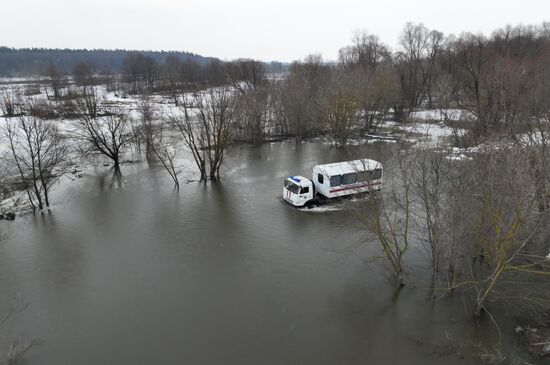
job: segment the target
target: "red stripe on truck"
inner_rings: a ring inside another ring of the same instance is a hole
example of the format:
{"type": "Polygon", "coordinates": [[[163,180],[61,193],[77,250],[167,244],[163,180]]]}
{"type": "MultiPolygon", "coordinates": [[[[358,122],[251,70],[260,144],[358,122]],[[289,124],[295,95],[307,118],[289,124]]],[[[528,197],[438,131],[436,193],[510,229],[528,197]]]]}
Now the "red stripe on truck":
{"type": "Polygon", "coordinates": [[[329,193],[334,193],[342,191],[354,189],[358,189],[366,187],[374,186],[382,184],[379,182],[375,183],[370,184],[370,183],[360,185],[356,185],[342,188],[329,190],[329,193]]]}

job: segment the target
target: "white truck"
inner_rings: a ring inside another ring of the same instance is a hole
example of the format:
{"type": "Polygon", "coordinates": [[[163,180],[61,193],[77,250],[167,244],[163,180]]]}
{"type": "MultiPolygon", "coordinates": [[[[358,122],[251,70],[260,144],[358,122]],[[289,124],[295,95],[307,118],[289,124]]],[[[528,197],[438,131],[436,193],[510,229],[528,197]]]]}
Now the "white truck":
{"type": "Polygon", "coordinates": [[[382,184],[383,174],[382,165],[377,161],[369,159],[349,161],[313,166],[312,176],[311,180],[302,176],[290,176],[284,181],[283,194],[284,200],[297,207],[321,205],[328,202],[333,198],[379,190],[382,184]]]}

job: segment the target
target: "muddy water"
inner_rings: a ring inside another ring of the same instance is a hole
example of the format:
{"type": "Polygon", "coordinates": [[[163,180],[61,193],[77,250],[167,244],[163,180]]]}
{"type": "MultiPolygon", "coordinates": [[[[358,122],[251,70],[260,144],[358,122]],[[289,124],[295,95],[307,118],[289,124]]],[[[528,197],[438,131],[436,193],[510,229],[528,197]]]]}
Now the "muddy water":
{"type": "MultiPolygon", "coordinates": [[[[61,190],[55,198],[59,203],[52,214],[22,217],[9,224],[11,237],[0,249],[0,303],[3,309],[16,299],[30,304],[0,331],[0,351],[6,350],[9,340],[19,335],[26,339],[39,339],[43,344],[25,355],[25,364],[403,364],[458,364],[477,363],[469,354],[463,355],[472,344],[499,341],[498,332],[489,324],[474,324],[464,312],[461,300],[450,299],[431,304],[421,284],[423,261],[419,250],[412,250],[410,271],[416,284],[397,292],[382,265],[367,260],[373,248],[360,242],[365,238],[348,209],[300,212],[280,200],[281,181],[289,174],[307,174],[315,164],[365,156],[357,150],[339,151],[317,143],[306,143],[299,147],[289,144],[275,144],[258,147],[237,147],[231,150],[223,183],[214,184],[185,183],[177,193],[161,171],[138,166],[126,167],[119,182],[106,171],[90,174],[61,190]]],[[[388,164],[390,144],[369,144],[368,156],[388,164]]]]}

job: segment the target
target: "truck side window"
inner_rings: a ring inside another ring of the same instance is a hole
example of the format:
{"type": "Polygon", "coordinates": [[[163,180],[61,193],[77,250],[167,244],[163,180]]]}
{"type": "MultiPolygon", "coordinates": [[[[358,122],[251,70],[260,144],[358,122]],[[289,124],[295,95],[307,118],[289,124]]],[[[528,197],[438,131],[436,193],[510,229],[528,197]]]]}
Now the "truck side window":
{"type": "Polygon", "coordinates": [[[309,193],[309,187],[302,187],[301,190],[300,194],[304,194],[309,193]]]}
{"type": "Polygon", "coordinates": [[[357,174],[355,173],[350,173],[342,175],[342,184],[345,185],[352,184],[357,182],[357,174]]]}
{"type": "Polygon", "coordinates": [[[382,170],[378,168],[378,169],[373,170],[373,180],[376,180],[381,179],[382,175],[382,170]]]}
{"type": "Polygon", "coordinates": [[[341,184],[341,175],[335,175],[330,177],[330,185],[331,187],[340,186],[341,184]]]}
{"type": "Polygon", "coordinates": [[[360,171],[362,172],[358,172],[358,179],[356,179],[360,182],[369,181],[371,180],[371,171],[360,171]]]}
{"type": "Polygon", "coordinates": [[[318,182],[321,184],[325,183],[324,182],[324,176],[322,174],[318,174],[318,182]]]}

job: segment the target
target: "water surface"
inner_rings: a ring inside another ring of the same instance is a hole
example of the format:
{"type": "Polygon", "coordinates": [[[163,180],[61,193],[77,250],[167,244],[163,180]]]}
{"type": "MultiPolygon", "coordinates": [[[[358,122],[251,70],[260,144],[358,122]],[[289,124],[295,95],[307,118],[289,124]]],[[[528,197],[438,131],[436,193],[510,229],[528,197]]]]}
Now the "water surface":
{"type": "MultiPolygon", "coordinates": [[[[50,214],[22,217],[9,224],[11,237],[0,249],[0,287],[2,307],[10,304],[15,293],[30,305],[0,332],[0,344],[5,350],[10,339],[20,334],[29,339],[38,338],[44,343],[24,356],[28,364],[421,364],[466,364],[472,361],[457,355],[467,343],[493,340],[496,335],[491,326],[473,326],[458,300],[445,300],[434,305],[426,299],[426,292],[419,284],[397,291],[383,266],[367,260],[374,247],[361,243],[365,237],[349,208],[326,211],[299,211],[280,199],[282,180],[291,173],[309,176],[312,165],[368,156],[387,164],[393,144],[376,143],[368,146],[368,152],[356,150],[340,151],[318,143],[291,144],[283,143],[258,147],[240,146],[232,148],[222,183],[209,184],[187,183],[175,192],[162,170],[139,166],[125,167],[120,182],[103,168],[57,191],[55,210],[50,214]]],[[[419,254],[416,263],[418,273],[422,264],[419,254]]]]}

